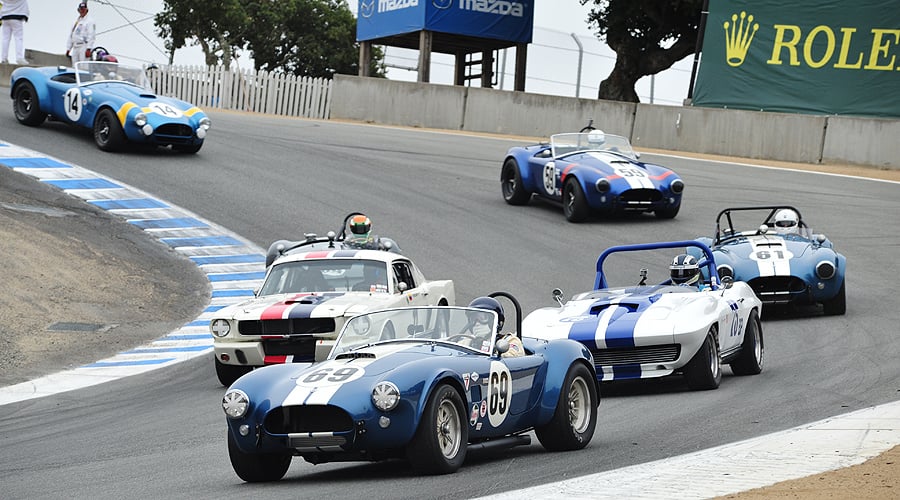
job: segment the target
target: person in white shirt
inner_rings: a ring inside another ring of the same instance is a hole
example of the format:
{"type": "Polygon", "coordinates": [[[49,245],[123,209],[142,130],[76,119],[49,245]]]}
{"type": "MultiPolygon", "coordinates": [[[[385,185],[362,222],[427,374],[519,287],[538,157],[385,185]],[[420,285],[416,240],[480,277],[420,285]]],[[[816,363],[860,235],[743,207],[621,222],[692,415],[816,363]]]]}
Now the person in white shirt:
{"type": "Polygon", "coordinates": [[[5,0],[0,7],[0,20],[2,20],[2,25],[0,25],[0,62],[4,63],[13,62],[22,65],[29,63],[25,58],[24,33],[24,25],[28,20],[30,13],[27,0],[5,0]],[[8,53],[11,40],[15,42],[15,59],[8,59],[8,53]]]}
{"type": "Polygon", "coordinates": [[[76,62],[91,60],[91,52],[95,42],[96,26],[94,20],[89,14],[89,10],[86,2],[80,2],[78,6],[79,16],[75,23],[70,34],[66,54],[70,56],[74,67],[76,62]]]}

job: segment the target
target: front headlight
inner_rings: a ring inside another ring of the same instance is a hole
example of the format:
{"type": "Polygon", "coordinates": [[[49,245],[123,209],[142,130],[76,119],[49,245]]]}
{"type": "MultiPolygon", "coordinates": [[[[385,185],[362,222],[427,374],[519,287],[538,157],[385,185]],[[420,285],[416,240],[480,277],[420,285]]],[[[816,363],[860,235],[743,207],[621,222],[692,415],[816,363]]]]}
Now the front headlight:
{"type": "Polygon", "coordinates": [[[685,185],[683,181],[679,179],[676,179],[671,183],[670,188],[673,193],[678,194],[682,193],[684,190],[685,185]]]}
{"type": "Polygon", "coordinates": [[[142,113],[138,113],[135,117],[134,119],[134,123],[139,127],[143,127],[147,122],[147,118],[146,114],[142,113]]]}
{"type": "Polygon", "coordinates": [[[235,419],[244,417],[248,411],[250,402],[248,397],[243,391],[235,389],[227,391],[222,400],[222,406],[227,417],[235,419]]]}
{"type": "Polygon", "coordinates": [[[821,279],[830,279],[834,277],[836,273],[836,267],[832,262],[828,261],[821,261],[816,265],[815,269],[817,276],[821,279]]]}
{"type": "Polygon", "coordinates": [[[399,390],[396,385],[390,382],[384,381],[376,385],[372,392],[372,400],[375,407],[382,411],[390,411],[398,406],[400,399],[400,395],[399,390]]]}
{"type": "Polygon", "coordinates": [[[230,332],[230,324],[227,320],[223,319],[213,319],[210,324],[210,330],[212,334],[217,337],[223,337],[227,336],[230,332]]]}
{"type": "Polygon", "coordinates": [[[204,117],[200,119],[199,124],[200,128],[207,130],[211,127],[211,121],[208,117],[204,117]]]}

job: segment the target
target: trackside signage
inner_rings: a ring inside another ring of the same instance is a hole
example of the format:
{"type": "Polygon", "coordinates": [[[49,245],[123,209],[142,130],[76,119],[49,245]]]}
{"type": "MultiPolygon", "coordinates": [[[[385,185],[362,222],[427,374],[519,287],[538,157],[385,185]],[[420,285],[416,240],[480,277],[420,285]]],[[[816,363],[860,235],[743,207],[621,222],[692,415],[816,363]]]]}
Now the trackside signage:
{"type": "Polygon", "coordinates": [[[900,118],[900,0],[859,0],[852,2],[833,0],[757,0],[733,1],[711,0],[700,62],[692,104],[699,106],[785,112],[885,117],[900,118]]]}
{"type": "Polygon", "coordinates": [[[359,0],[357,18],[357,41],[364,41],[414,32],[423,30],[501,40],[517,43],[530,43],[532,39],[534,0],[359,0]]]}

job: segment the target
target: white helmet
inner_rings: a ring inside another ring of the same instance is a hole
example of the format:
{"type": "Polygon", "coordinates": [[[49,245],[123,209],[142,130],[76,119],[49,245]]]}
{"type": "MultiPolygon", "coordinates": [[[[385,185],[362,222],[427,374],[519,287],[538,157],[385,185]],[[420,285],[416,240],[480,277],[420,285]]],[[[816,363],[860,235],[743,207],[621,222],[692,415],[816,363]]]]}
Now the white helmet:
{"type": "Polygon", "coordinates": [[[788,209],[781,209],[776,214],[774,218],[775,229],[777,233],[786,234],[796,234],[799,230],[799,216],[794,210],[788,209]]]}

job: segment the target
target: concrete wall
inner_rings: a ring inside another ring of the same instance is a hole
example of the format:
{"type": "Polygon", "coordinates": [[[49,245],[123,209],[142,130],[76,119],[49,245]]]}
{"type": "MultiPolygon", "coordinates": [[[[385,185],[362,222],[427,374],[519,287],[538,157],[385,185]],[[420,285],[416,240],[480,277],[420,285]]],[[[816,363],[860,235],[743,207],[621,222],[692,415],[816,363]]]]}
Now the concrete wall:
{"type": "Polygon", "coordinates": [[[900,120],[873,119],[638,104],[582,99],[486,89],[390,81],[382,79],[335,75],[331,118],[358,120],[377,123],[473,131],[544,138],[554,133],[579,130],[592,118],[596,127],[608,132],[630,137],[636,147],[808,163],[850,163],[900,169],[900,120]]]}
{"type": "MultiPolygon", "coordinates": [[[[29,63],[28,66],[50,66],[65,65],[67,66],[71,64],[71,59],[62,54],[54,54],[28,49],[26,49],[25,56],[29,63]]],[[[0,64],[0,85],[5,86],[9,86],[12,71],[19,66],[15,64],[0,64]]]]}

